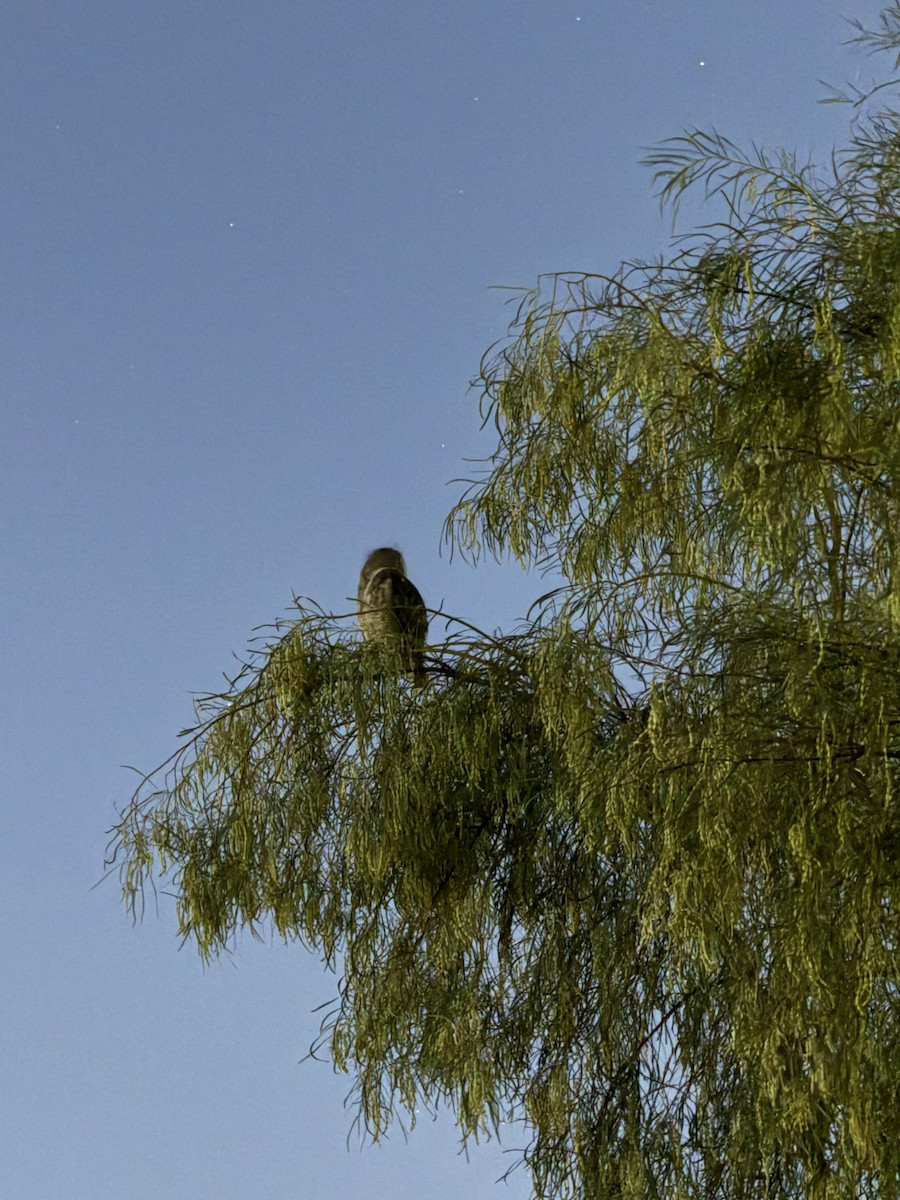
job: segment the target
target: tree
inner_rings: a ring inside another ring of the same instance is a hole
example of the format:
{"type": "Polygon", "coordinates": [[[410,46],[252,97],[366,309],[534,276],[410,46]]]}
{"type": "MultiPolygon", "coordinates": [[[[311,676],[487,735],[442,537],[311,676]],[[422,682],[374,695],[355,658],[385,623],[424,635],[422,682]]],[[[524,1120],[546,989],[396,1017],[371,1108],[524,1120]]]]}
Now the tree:
{"type": "MultiPolygon", "coordinates": [[[[362,1117],[376,1138],[398,1111],[449,1102],[465,1138],[492,1132],[503,1119],[522,1121],[537,1196],[888,1197],[900,1194],[900,801],[896,792],[900,750],[900,118],[889,109],[867,116],[860,97],[848,147],[825,172],[786,156],[743,155],[721,135],[692,131],[652,155],[666,202],[699,183],[724,203],[725,220],[686,239],[660,264],[626,264],[612,276],[554,276],[524,300],[506,341],[482,367],[484,417],[497,427],[498,450],[447,519],[446,535],[463,553],[505,555],[558,572],[561,582],[515,635],[493,638],[459,621],[430,656],[429,686],[418,690],[342,622],[308,606],[249,660],[227,691],[200,700],[197,720],[156,786],[139,791],[114,831],[111,859],[120,863],[126,901],[136,911],[146,884],[167,871],[177,884],[180,931],[209,956],[265,923],[341,962],[340,996],[321,1033],[337,1066],[353,1073],[362,1117]]],[[[889,5],[871,42],[900,47],[900,5],[889,5]]]]}

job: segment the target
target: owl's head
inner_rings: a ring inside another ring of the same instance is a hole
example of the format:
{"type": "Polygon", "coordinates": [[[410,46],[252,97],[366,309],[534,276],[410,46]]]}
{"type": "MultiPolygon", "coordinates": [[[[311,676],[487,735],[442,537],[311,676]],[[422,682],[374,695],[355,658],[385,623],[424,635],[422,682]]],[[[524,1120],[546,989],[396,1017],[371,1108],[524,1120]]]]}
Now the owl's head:
{"type": "Polygon", "coordinates": [[[405,563],[401,553],[397,549],[390,547],[382,547],[371,552],[364,563],[363,572],[370,575],[376,571],[386,569],[398,571],[402,574],[406,575],[405,563]]]}

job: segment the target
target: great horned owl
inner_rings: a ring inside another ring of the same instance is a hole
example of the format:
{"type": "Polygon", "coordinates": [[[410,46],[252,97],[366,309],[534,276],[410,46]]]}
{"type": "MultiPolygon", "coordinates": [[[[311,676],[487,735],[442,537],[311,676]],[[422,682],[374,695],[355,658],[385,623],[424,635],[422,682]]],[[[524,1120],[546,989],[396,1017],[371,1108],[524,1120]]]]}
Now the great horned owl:
{"type": "Polygon", "coordinates": [[[399,639],[404,666],[416,683],[422,684],[426,677],[423,663],[428,621],[424,602],[418,590],[406,576],[404,559],[397,549],[384,547],[373,551],[365,561],[360,575],[358,591],[358,608],[359,624],[364,638],[376,640],[399,639]]]}

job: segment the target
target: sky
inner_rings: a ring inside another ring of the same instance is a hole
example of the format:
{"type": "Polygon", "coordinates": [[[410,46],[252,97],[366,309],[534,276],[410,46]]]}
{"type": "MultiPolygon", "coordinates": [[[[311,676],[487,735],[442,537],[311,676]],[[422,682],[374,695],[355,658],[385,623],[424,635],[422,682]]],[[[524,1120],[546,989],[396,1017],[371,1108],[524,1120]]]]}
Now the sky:
{"type": "Polygon", "coordinates": [[[476,458],[493,449],[469,381],[510,320],[509,292],[552,270],[612,271],[622,259],[660,254],[672,232],[639,159],[648,147],[689,127],[715,127],[740,144],[786,145],[824,159],[845,138],[846,108],[816,104],[827,83],[865,85],[879,65],[851,46],[845,17],[874,21],[880,5],[842,0],[445,0],[190,0],[6,0],[0,11],[0,307],[0,607],[6,626],[0,717],[0,1080],[0,1195],[6,1200],[333,1200],[527,1198],[526,1173],[495,1182],[513,1163],[521,1131],[461,1154],[450,1114],[362,1147],[345,1101],[351,1080],[303,1059],[337,985],[314,955],[271,939],[239,938],[234,954],[207,967],[178,941],[172,901],[163,895],[136,927],[126,919],[115,878],[99,885],[108,831],[138,778],[168,755],[192,718],[191,693],[218,689],[255,628],[284,616],[295,593],[346,613],[364,555],[382,543],[400,546],[424,599],[487,629],[511,629],[547,584],[510,563],[467,564],[441,547],[442,524],[476,458]]]}

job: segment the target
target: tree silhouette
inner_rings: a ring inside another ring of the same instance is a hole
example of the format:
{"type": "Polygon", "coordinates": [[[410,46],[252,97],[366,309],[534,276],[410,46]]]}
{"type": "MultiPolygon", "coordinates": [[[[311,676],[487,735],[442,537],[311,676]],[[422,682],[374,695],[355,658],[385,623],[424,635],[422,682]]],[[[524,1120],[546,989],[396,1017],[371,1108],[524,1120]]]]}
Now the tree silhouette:
{"type": "MultiPolygon", "coordinates": [[[[256,653],[224,694],[204,697],[176,756],[138,792],[114,831],[110,854],[135,912],[147,885],[165,874],[176,885],[181,934],[214,956],[242,929],[270,926],[340,964],[339,1000],[323,1024],[322,1043],[354,1080],[362,1119],[376,1138],[398,1112],[449,1102],[466,1138],[521,1120],[525,1157],[538,1197],[892,1197],[900,1192],[900,992],[898,986],[900,683],[900,119],[855,96],[848,146],[826,169],[757,151],[747,156],[718,134],[690,131],[651,155],[665,203],[699,184],[724,215],[655,264],[626,263],[613,275],[550,276],[524,298],[505,341],[483,363],[483,417],[497,428],[497,450],[449,516],[445,535],[462,553],[505,555],[555,572],[561,581],[514,634],[491,637],[458,621],[443,645],[429,647],[427,688],[411,689],[379,648],[361,643],[351,626],[307,604],[256,653]]],[[[898,52],[900,7],[889,5],[869,41],[898,52]]]]}

